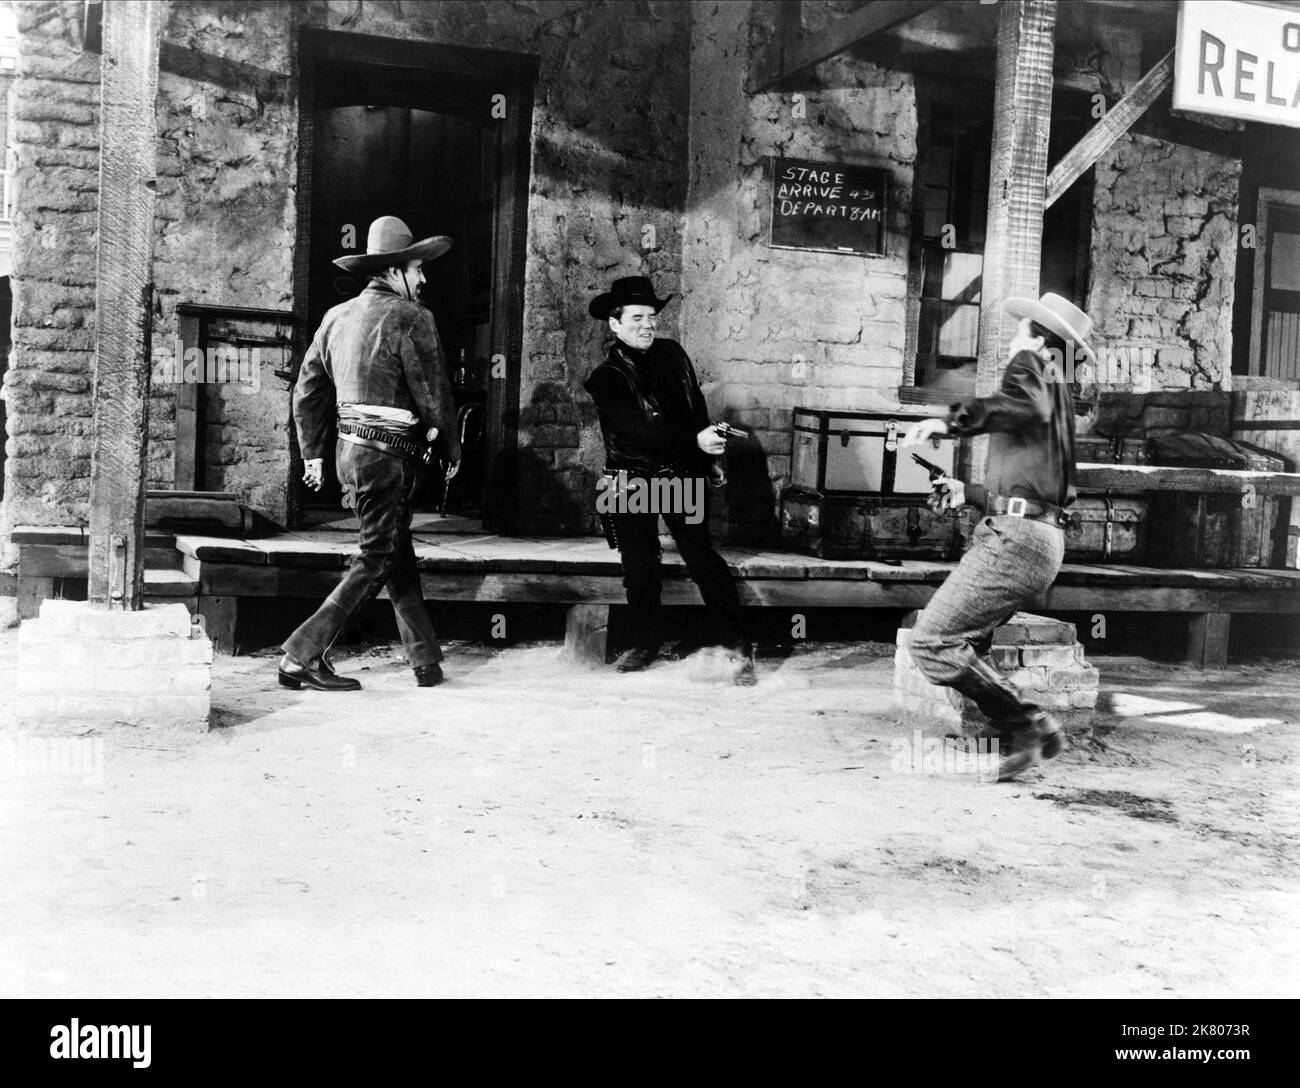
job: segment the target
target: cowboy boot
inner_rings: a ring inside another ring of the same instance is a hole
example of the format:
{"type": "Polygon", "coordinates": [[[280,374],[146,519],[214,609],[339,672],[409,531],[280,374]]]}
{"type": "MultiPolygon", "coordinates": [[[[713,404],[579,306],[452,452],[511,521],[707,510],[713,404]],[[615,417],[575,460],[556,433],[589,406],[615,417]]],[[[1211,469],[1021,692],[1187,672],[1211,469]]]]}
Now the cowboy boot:
{"type": "Polygon", "coordinates": [[[636,647],[629,651],[617,667],[617,671],[621,673],[628,673],[642,671],[655,661],[659,653],[659,645],[651,647],[636,647]]]}
{"type": "MultiPolygon", "coordinates": [[[[1063,750],[1063,737],[1057,720],[1046,711],[1037,710],[1014,725],[1005,726],[1001,735],[1009,749],[1000,753],[997,781],[1001,782],[1011,780],[1043,759],[1052,759],[1063,750]]],[[[1000,739],[1000,750],[1004,741],[1000,739]]]]}
{"type": "Polygon", "coordinates": [[[436,686],[444,681],[444,676],[439,663],[433,663],[427,665],[415,666],[414,670],[417,686],[424,687],[436,686]]]}

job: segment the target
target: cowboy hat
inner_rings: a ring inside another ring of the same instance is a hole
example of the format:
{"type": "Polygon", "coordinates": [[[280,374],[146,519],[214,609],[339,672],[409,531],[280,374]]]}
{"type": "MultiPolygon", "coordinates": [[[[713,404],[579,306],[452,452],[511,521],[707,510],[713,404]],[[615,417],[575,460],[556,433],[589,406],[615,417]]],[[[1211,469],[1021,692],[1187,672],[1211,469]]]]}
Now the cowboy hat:
{"type": "Polygon", "coordinates": [[[1039,301],[1015,296],[1005,300],[1004,309],[1010,315],[1017,318],[1027,318],[1053,332],[1067,342],[1072,341],[1076,346],[1076,353],[1096,359],[1088,340],[1092,327],[1092,321],[1090,317],[1062,296],[1052,293],[1045,293],[1039,301]]]}
{"type": "Polygon", "coordinates": [[[671,300],[672,294],[663,299],[657,299],[650,278],[642,276],[630,276],[614,280],[610,291],[600,294],[589,303],[589,314],[600,321],[610,316],[609,311],[615,307],[627,305],[642,305],[651,306],[657,315],[671,300]]]}
{"type": "Polygon", "coordinates": [[[444,255],[451,247],[452,241],[448,236],[432,236],[415,243],[411,229],[400,219],[393,216],[382,216],[371,223],[368,231],[366,253],[337,257],[332,263],[347,271],[372,271],[395,265],[402,265],[413,260],[428,261],[444,255]]]}

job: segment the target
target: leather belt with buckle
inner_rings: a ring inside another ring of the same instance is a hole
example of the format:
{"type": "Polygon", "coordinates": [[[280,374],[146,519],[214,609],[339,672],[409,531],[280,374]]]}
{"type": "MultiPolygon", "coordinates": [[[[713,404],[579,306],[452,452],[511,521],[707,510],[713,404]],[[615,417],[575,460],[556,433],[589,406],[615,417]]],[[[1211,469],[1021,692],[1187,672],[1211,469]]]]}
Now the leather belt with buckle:
{"type": "Polygon", "coordinates": [[[411,438],[378,428],[370,427],[362,424],[340,421],[337,426],[339,439],[418,463],[423,460],[426,448],[423,443],[411,438]]]}
{"type": "Polygon", "coordinates": [[[1053,504],[1042,503],[1019,496],[1008,497],[995,495],[989,497],[986,513],[991,516],[1009,516],[1044,522],[1063,529],[1070,519],[1070,515],[1060,507],[1053,504]]]}

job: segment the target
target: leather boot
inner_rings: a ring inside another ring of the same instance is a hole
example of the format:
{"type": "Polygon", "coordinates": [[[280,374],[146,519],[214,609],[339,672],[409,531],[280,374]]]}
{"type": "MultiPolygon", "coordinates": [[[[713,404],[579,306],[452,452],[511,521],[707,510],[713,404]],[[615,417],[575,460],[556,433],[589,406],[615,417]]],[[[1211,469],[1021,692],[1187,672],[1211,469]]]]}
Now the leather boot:
{"type": "Polygon", "coordinates": [[[1001,731],[998,782],[1009,781],[1044,759],[1054,758],[1063,748],[1063,737],[1057,720],[1045,711],[1037,710],[1022,721],[1001,731]]]}
{"type": "Polygon", "coordinates": [[[295,691],[305,685],[315,690],[333,692],[359,690],[362,686],[356,679],[338,676],[322,659],[318,659],[315,665],[305,665],[296,661],[286,653],[280,660],[278,674],[279,684],[295,691]]]}
{"type": "Polygon", "coordinates": [[[737,686],[754,686],[757,682],[757,678],[752,647],[746,645],[741,647],[727,647],[727,653],[728,661],[732,668],[733,683],[737,686]]]}
{"type": "Polygon", "coordinates": [[[629,651],[617,668],[617,672],[626,673],[642,671],[655,661],[658,656],[659,650],[658,646],[652,647],[636,647],[629,651]]]}
{"type": "Polygon", "coordinates": [[[417,686],[424,687],[430,687],[435,686],[443,682],[444,676],[439,663],[433,663],[426,665],[414,667],[417,686]]]}

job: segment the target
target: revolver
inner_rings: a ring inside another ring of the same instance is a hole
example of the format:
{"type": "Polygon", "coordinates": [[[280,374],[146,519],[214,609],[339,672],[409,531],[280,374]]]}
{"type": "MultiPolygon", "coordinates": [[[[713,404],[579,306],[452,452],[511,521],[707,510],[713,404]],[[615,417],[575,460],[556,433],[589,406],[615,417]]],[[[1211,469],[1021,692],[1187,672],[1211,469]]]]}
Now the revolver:
{"type": "Polygon", "coordinates": [[[948,472],[939,466],[925,459],[918,454],[912,453],[912,457],[914,461],[928,472],[931,483],[942,477],[949,475],[948,472]]]}
{"type": "Polygon", "coordinates": [[[724,421],[719,420],[712,425],[717,432],[725,438],[730,439],[734,438],[745,439],[749,437],[749,432],[732,426],[724,421]]]}
{"type": "Polygon", "coordinates": [[[940,487],[937,481],[950,475],[946,470],[914,453],[912,455],[915,462],[927,471],[931,482],[934,488],[929,499],[928,504],[931,508],[942,513],[946,516],[952,517],[957,515],[957,511],[951,508],[944,510],[941,505],[943,498],[940,487]]]}

